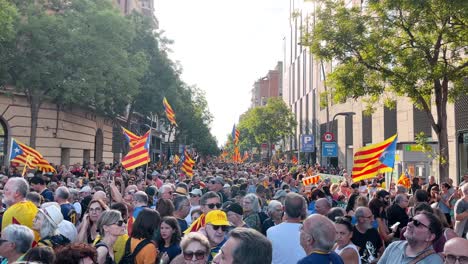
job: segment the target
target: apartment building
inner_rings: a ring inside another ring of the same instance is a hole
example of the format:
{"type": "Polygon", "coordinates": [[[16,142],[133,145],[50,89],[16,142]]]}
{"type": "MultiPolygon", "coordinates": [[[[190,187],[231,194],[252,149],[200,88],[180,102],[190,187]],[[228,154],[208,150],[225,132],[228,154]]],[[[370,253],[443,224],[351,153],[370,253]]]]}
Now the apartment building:
{"type": "MultiPolygon", "coordinates": [[[[423,132],[429,136],[429,143],[436,154],[438,150],[437,137],[430,124],[427,115],[422,111],[416,108],[408,98],[397,98],[395,108],[386,108],[382,101],[374,105],[375,111],[370,115],[366,114],[365,103],[361,100],[349,100],[342,104],[324,103],[325,99],[322,94],[328,90],[325,84],[326,77],[338,64],[334,61],[328,62],[319,60],[312,55],[306,46],[301,45],[301,36],[313,27],[315,5],[312,1],[290,0],[290,17],[288,23],[288,32],[284,39],[283,99],[295,114],[298,125],[295,131],[295,136],[289,139],[285,145],[285,151],[300,152],[300,136],[304,134],[312,134],[315,139],[315,153],[301,153],[302,159],[306,158],[311,163],[317,162],[323,165],[329,164],[342,167],[350,171],[353,165],[353,155],[357,149],[367,145],[380,142],[396,133],[398,134],[397,152],[394,176],[406,171],[415,176],[426,177],[430,175],[438,175],[438,164],[435,158],[424,152],[417,145],[415,141],[417,133],[423,132]],[[337,157],[322,157],[322,151],[323,135],[327,132],[332,132],[337,146],[337,157]]],[[[468,95],[464,95],[457,102],[448,105],[449,175],[456,183],[468,170],[468,95]]],[[[348,6],[361,5],[361,1],[349,0],[344,3],[348,6]]],[[[435,107],[431,110],[436,113],[435,107]]]]}

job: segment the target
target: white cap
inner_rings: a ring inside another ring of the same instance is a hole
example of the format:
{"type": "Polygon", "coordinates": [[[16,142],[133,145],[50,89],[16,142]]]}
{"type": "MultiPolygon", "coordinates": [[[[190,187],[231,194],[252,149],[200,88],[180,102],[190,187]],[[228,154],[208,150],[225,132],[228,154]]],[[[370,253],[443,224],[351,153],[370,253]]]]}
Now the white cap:
{"type": "Polygon", "coordinates": [[[230,188],[231,186],[227,183],[225,184],[224,184],[223,188],[230,188]]]}

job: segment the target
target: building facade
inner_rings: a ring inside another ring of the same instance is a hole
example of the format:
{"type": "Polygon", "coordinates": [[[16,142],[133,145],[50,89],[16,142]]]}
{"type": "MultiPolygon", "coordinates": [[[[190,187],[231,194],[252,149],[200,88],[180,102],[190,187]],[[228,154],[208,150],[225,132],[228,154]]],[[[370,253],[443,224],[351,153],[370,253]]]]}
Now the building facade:
{"type": "Polygon", "coordinates": [[[282,62],[278,62],[274,70],[269,71],[266,76],[261,78],[255,82],[251,91],[252,96],[251,99],[251,108],[266,105],[268,98],[277,97],[282,96],[282,77],[283,69],[282,71],[283,66],[282,62]]]}
{"type": "MultiPolygon", "coordinates": [[[[374,105],[375,110],[371,115],[366,114],[365,103],[361,100],[349,100],[341,104],[335,104],[329,99],[327,104],[325,95],[328,91],[326,84],[326,74],[332,72],[337,65],[335,61],[329,62],[320,61],[313,56],[307,48],[301,45],[302,36],[314,25],[314,3],[297,0],[290,0],[290,10],[289,29],[284,41],[283,99],[295,114],[298,125],[294,135],[285,145],[285,151],[298,152],[300,148],[299,139],[301,134],[312,134],[316,141],[316,152],[311,154],[301,153],[311,163],[318,162],[323,165],[334,165],[351,170],[353,165],[353,157],[355,150],[367,145],[380,142],[397,133],[398,139],[395,173],[397,174],[407,171],[413,176],[427,177],[431,175],[438,175],[438,164],[434,154],[438,151],[437,137],[430,124],[429,119],[424,112],[416,108],[408,98],[396,98],[396,105],[393,109],[385,107],[382,101],[374,105]],[[327,132],[332,132],[337,145],[337,156],[330,158],[321,156],[322,137],[327,132]],[[428,136],[428,141],[433,149],[433,153],[422,152],[421,148],[416,145],[416,135],[422,132],[428,136]]],[[[449,175],[456,183],[468,170],[468,95],[464,95],[457,102],[448,105],[449,175]]],[[[360,5],[362,1],[346,1],[347,6],[360,5]]],[[[432,112],[436,117],[436,110],[433,106],[432,112]]]]}

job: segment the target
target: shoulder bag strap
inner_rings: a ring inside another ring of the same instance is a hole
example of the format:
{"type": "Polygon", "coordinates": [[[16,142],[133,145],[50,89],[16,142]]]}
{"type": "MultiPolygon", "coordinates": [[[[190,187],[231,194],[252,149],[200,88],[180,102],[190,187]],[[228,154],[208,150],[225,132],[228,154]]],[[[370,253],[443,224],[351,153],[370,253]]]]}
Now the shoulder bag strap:
{"type": "Polygon", "coordinates": [[[432,249],[430,249],[423,253],[418,256],[410,262],[408,263],[411,264],[415,264],[422,260],[428,256],[437,253],[432,249]]]}

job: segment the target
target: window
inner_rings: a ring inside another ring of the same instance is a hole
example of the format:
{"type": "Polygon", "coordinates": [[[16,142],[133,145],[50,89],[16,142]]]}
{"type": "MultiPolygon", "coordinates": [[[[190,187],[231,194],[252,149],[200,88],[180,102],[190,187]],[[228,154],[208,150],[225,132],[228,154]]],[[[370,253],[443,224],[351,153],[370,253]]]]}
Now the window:
{"type": "Polygon", "coordinates": [[[372,143],[372,115],[367,115],[363,110],[362,115],[362,132],[363,146],[365,146],[372,143]]]}

